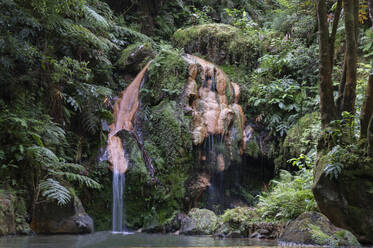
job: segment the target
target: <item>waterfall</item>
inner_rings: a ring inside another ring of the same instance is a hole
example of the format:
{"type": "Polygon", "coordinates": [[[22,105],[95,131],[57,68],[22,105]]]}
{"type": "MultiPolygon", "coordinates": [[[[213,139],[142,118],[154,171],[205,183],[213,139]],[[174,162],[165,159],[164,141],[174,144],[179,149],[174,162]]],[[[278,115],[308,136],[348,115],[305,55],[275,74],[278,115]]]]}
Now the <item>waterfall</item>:
{"type": "MultiPolygon", "coordinates": [[[[127,234],[125,227],[124,204],[125,173],[128,168],[128,162],[122,140],[118,135],[123,130],[127,131],[125,135],[133,135],[137,133],[134,127],[134,121],[139,105],[138,93],[141,86],[144,82],[144,77],[150,63],[148,63],[136,77],[130,85],[123,91],[120,94],[114,105],[114,121],[110,126],[110,132],[108,136],[108,144],[107,148],[108,154],[108,160],[110,164],[110,168],[113,172],[112,189],[113,187],[113,200],[112,223],[112,229],[113,233],[118,233],[127,234]]],[[[147,153],[143,152],[145,157],[147,153]]],[[[149,158],[148,161],[152,161],[149,158]]]]}
{"type": "Polygon", "coordinates": [[[125,174],[122,174],[115,170],[114,169],[113,176],[112,186],[113,188],[113,202],[112,223],[112,229],[113,233],[121,233],[125,230],[124,223],[124,216],[123,212],[124,206],[124,201],[123,196],[125,181],[125,174]]]}

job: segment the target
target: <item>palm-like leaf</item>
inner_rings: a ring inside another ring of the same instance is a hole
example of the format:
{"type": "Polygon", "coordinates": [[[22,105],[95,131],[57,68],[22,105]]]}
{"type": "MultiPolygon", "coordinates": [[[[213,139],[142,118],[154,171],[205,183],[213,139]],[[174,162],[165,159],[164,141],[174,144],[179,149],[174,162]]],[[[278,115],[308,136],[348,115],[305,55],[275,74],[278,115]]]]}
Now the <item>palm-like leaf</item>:
{"type": "Polygon", "coordinates": [[[48,179],[41,182],[40,185],[42,196],[46,197],[46,199],[55,200],[57,201],[58,205],[64,205],[68,203],[70,201],[71,197],[69,190],[63,186],[57,181],[51,178],[48,178],[48,179]]]}

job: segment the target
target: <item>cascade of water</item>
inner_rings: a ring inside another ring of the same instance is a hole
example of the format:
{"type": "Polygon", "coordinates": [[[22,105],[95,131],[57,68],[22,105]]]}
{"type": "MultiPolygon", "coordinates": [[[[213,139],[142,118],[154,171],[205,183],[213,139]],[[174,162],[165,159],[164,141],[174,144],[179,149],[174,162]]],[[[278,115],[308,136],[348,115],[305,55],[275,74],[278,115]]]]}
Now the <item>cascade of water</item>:
{"type": "Polygon", "coordinates": [[[112,229],[113,233],[121,233],[125,230],[124,223],[123,205],[124,203],[123,194],[125,182],[125,174],[121,174],[116,170],[114,170],[113,175],[112,185],[113,189],[113,202],[112,223],[112,229]]]}
{"type": "MultiPolygon", "coordinates": [[[[149,62],[124,91],[123,90],[114,105],[114,121],[110,126],[110,132],[108,138],[108,145],[107,149],[108,153],[108,159],[110,163],[113,174],[112,189],[113,187],[113,201],[112,224],[112,229],[113,233],[118,233],[127,234],[125,231],[124,200],[125,173],[128,167],[128,162],[123,145],[122,139],[116,135],[123,130],[124,130],[131,134],[136,134],[134,127],[134,119],[139,106],[138,92],[145,80],[145,74],[149,64],[149,62]]],[[[136,141],[140,139],[137,138],[136,141]]]]}

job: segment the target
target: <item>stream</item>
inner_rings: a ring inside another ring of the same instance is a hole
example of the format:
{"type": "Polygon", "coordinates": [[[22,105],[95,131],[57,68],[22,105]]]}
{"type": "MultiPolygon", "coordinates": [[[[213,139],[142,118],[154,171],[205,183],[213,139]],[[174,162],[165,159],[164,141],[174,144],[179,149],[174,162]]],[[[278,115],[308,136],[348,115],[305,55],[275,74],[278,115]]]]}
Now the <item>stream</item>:
{"type": "Polygon", "coordinates": [[[17,236],[0,237],[0,248],[13,248],[17,247],[32,248],[79,248],[83,247],[90,248],[111,248],[134,247],[258,247],[277,246],[277,241],[267,240],[267,241],[243,238],[227,239],[216,239],[210,236],[190,236],[166,234],[152,234],[136,233],[127,235],[119,234],[113,234],[110,232],[107,231],[103,232],[97,232],[92,234],[82,235],[57,235],[17,236]]]}

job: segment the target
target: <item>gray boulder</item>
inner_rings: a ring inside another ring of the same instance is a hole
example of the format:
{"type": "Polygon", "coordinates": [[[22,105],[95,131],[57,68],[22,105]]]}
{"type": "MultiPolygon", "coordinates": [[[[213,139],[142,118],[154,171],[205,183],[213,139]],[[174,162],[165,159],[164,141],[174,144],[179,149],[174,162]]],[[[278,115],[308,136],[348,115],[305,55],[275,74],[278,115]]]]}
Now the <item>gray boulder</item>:
{"type": "Polygon", "coordinates": [[[193,208],[183,220],[182,218],[181,225],[180,234],[193,235],[206,235],[213,234],[217,226],[218,219],[214,212],[211,211],[206,209],[203,209],[193,208]]]}
{"type": "Polygon", "coordinates": [[[32,221],[31,226],[34,231],[39,234],[78,234],[91,233],[94,231],[94,227],[92,218],[86,213],[79,198],[75,196],[67,205],[61,206],[54,202],[41,203],[36,207],[35,214],[32,221]]]}
{"type": "Polygon", "coordinates": [[[283,242],[288,242],[292,243],[310,245],[331,246],[335,247],[340,246],[361,246],[353,234],[346,230],[335,227],[323,214],[316,212],[312,211],[301,214],[297,219],[293,221],[286,227],[279,240],[283,242]]]}

